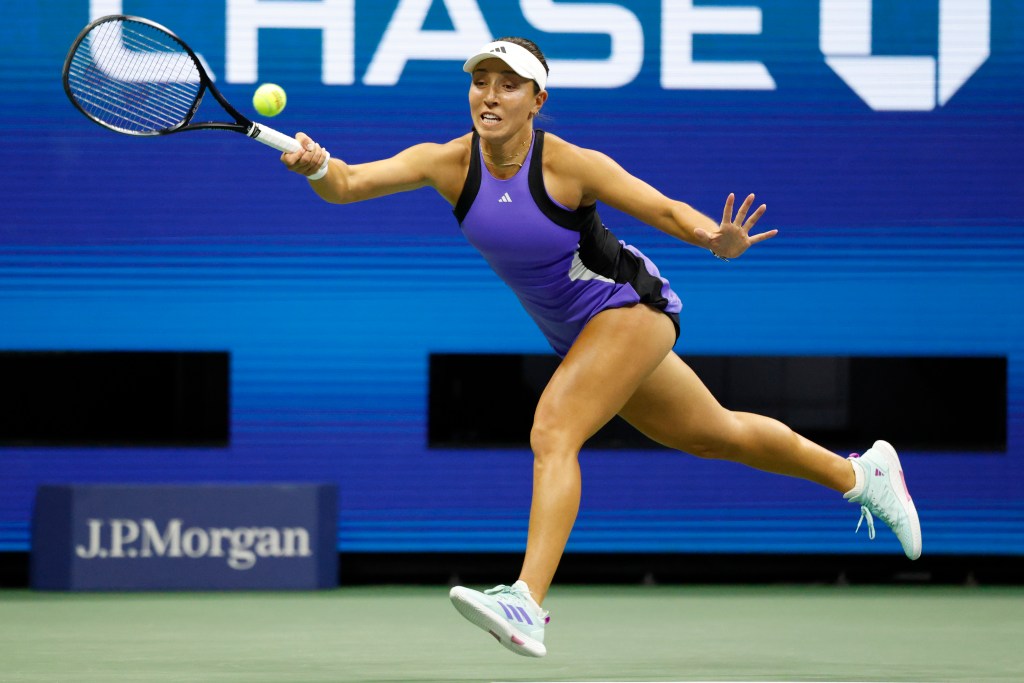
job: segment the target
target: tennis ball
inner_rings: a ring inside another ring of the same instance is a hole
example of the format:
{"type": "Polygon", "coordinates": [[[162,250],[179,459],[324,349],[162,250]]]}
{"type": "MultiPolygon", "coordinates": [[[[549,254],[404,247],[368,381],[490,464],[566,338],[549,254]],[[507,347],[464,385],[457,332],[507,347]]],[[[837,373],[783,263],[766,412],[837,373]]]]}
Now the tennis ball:
{"type": "Polygon", "coordinates": [[[272,83],[266,83],[259,86],[255,92],[253,98],[253,106],[258,113],[264,116],[272,117],[278,115],[284,109],[287,100],[285,92],[280,86],[272,83]]]}

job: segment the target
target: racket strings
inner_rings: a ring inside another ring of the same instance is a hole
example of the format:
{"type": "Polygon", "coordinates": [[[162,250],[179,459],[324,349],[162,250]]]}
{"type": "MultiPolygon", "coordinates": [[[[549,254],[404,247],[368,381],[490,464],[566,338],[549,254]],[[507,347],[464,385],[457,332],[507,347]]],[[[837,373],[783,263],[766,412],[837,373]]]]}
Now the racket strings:
{"type": "Polygon", "coordinates": [[[102,57],[96,60],[102,64],[103,58],[113,66],[111,76],[128,82],[166,85],[164,89],[154,90],[152,100],[174,109],[191,108],[199,80],[197,68],[187,54],[180,51],[177,44],[161,33],[155,33],[162,40],[157,40],[134,29],[118,25],[113,31],[109,29],[97,36],[101,44],[91,49],[102,57]],[[170,68],[177,69],[172,74],[170,68]]]}
{"type": "Polygon", "coordinates": [[[184,107],[169,100],[152,87],[136,85],[130,88],[112,86],[106,78],[98,77],[96,68],[91,66],[84,69],[73,67],[73,73],[85,81],[85,88],[80,84],[72,87],[78,101],[90,113],[108,124],[134,132],[153,132],[173,127],[185,119],[192,102],[187,101],[184,107]]]}
{"type": "Polygon", "coordinates": [[[111,21],[96,26],[81,42],[73,55],[68,74],[68,85],[73,97],[86,113],[109,126],[131,133],[153,133],[173,128],[187,121],[196,103],[201,87],[198,66],[173,38],[158,29],[142,24],[129,26],[125,21],[111,21]]]}
{"type": "MultiPolygon", "coordinates": [[[[91,115],[102,120],[109,125],[132,132],[153,132],[173,127],[183,119],[169,115],[165,109],[157,109],[138,104],[145,100],[138,100],[133,104],[125,101],[126,96],[124,91],[102,86],[94,86],[87,91],[75,91],[76,98],[91,115]]],[[[72,69],[74,73],[85,79],[96,78],[93,71],[72,69]]]]}
{"type": "MultiPolygon", "coordinates": [[[[198,75],[194,64],[187,54],[180,52],[176,44],[167,40],[162,34],[156,34],[163,40],[156,40],[130,28],[120,31],[115,27],[99,35],[99,45],[91,47],[94,54],[100,55],[96,60],[120,86],[118,90],[124,91],[123,82],[134,84],[121,95],[127,95],[128,109],[136,109],[141,113],[149,114],[165,128],[185,119],[193,104],[198,87],[198,75]],[[109,66],[104,65],[103,58],[109,66]]],[[[110,95],[111,87],[104,90],[110,95]]]]}
{"type": "Polygon", "coordinates": [[[122,39],[125,45],[141,53],[148,51],[159,55],[163,68],[156,79],[147,78],[137,72],[144,67],[153,70],[155,60],[150,60],[145,64],[140,59],[136,65],[136,71],[132,74],[134,79],[161,81],[170,87],[159,95],[171,95],[166,100],[179,106],[191,106],[197,87],[191,87],[199,82],[198,70],[195,64],[185,53],[168,51],[167,47],[174,48],[173,44],[160,43],[134,30],[128,29],[123,32],[122,39]],[[175,73],[169,73],[169,67],[176,67],[175,73]],[[173,59],[166,59],[172,55],[173,59]]]}

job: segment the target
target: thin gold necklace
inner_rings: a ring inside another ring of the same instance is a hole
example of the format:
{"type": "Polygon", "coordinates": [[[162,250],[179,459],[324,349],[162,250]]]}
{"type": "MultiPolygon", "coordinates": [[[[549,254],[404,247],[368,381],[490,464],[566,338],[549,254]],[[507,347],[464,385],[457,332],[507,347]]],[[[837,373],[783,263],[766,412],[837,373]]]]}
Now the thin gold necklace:
{"type": "Polygon", "coordinates": [[[515,152],[510,155],[503,161],[499,161],[495,160],[495,156],[481,149],[484,156],[490,158],[493,165],[499,167],[505,167],[518,166],[519,168],[523,168],[522,163],[513,161],[532,140],[532,134],[531,137],[524,141],[515,152]]]}

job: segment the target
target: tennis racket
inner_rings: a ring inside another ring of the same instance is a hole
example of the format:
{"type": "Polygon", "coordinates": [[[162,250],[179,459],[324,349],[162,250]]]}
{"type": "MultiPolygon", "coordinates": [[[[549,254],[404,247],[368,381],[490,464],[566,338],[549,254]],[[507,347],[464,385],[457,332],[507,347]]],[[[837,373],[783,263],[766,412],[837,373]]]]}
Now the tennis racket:
{"type": "MultiPolygon", "coordinates": [[[[144,18],[124,15],[108,15],[89,23],[74,41],[64,63],[62,79],[66,94],[77,109],[95,123],[119,133],[136,136],[154,136],[203,129],[227,130],[242,134],[283,152],[299,151],[301,147],[295,139],[264,125],[251,121],[232,106],[216,88],[202,61],[186,43],[164,26],[144,18]],[[193,121],[206,92],[211,94],[233,121],[193,121]]],[[[326,172],[326,160],[319,172],[326,172]]]]}

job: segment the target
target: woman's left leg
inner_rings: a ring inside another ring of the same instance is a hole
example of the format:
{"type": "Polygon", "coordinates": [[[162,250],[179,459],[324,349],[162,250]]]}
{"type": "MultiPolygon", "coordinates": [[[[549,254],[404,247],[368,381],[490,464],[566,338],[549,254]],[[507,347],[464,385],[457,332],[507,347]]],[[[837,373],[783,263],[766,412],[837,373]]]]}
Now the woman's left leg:
{"type": "Polygon", "coordinates": [[[520,578],[528,584],[531,593],[538,604],[543,601],[562,555],[579,508],[581,483],[578,455],[584,443],[616,414],[670,352],[676,338],[672,323],[667,316],[645,305],[602,311],[588,323],[551,378],[538,403],[531,435],[531,444],[534,454],[533,494],[526,551],[520,578]]]}
{"type": "Polygon", "coordinates": [[[850,502],[860,504],[873,532],[872,516],[878,516],[894,531],[909,559],[917,559],[921,553],[921,530],[917,512],[909,493],[898,455],[890,444],[879,440],[857,460],[844,458],[805,438],[777,420],[755,414],[729,411],[720,405],[684,361],[674,354],[668,354],[658,368],[648,375],[619,414],[652,439],[675,449],[702,457],[728,460],[769,472],[805,479],[840,492],[850,502]]]}
{"type": "Polygon", "coordinates": [[[620,415],[648,437],[666,446],[701,457],[733,461],[768,472],[806,479],[842,493],[853,487],[855,479],[853,468],[849,461],[798,434],[778,420],[755,414],[731,411],[721,406],[697,376],[675,353],[667,355],[657,369],[648,376],[622,409],[620,415]]]}

